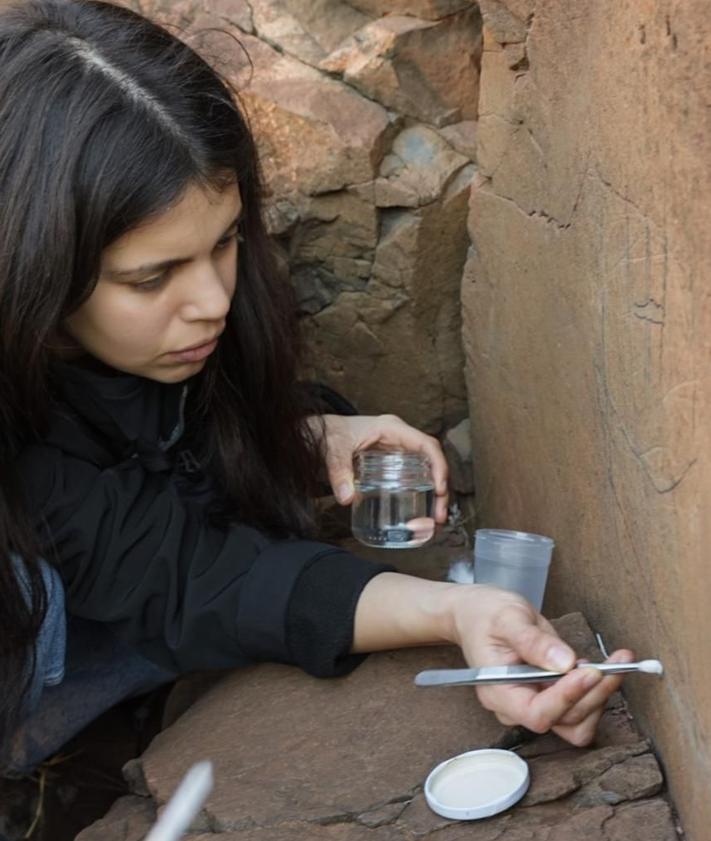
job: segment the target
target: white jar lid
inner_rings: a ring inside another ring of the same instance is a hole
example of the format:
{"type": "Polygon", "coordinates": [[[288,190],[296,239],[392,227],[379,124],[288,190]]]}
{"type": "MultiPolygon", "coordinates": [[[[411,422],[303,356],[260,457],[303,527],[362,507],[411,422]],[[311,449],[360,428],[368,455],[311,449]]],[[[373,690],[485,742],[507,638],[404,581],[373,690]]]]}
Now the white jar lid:
{"type": "Polygon", "coordinates": [[[471,820],[489,817],[509,808],[521,799],[529,787],[529,772],[527,763],[516,754],[510,751],[495,749],[485,749],[467,752],[451,758],[441,763],[430,772],[424,786],[425,797],[430,808],[439,815],[456,820],[471,820]]]}

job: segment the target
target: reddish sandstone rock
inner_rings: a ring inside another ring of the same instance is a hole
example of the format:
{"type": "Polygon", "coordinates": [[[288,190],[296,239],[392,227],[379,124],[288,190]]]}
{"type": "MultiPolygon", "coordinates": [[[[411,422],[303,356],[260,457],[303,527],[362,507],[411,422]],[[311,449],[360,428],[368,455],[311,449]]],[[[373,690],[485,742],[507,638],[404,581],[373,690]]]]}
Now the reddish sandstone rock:
{"type": "Polygon", "coordinates": [[[691,665],[708,646],[711,624],[705,591],[710,519],[697,512],[710,510],[709,423],[699,422],[710,403],[711,387],[706,360],[711,314],[705,289],[695,281],[705,275],[711,253],[708,222],[711,113],[699,91],[710,88],[711,68],[698,60],[708,38],[708,14],[704,2],[587,5],[582,18],[566,0],[537,3],[532,20],[525,1],[481,0],[487,38],[483,58],[478,163],[488,182],[473,191],[471,223],[473,245],[462,288],[468,377],[481,518],[552,535],[557,545],[549,583],[549,604],[558,610],[581,604],[610,641],[634,649],[640,657],[660,657],[667,671],[663,679],[626,677],[624,690],[662,755],[672,791],[690,837],[704,837],[711,820],[708,785],[711,679],[691,665]]]}
{"type": "Polygon", "coordinates": [[[233,74],[259,143],[262,163],[268,183],[281,193],[296,190],[306,193],[319,193],[340,189],[347,185],[372,179],[381,160],[390,122],[384,109],[341,83],[325,77],[316,70],[274,50],[263,42],[250,36],[243,36],[242,41],[253,65],[253,69],[241,68],[233,74]]]}
{"type": "Polygon", "coordinates": [[[244,31],[250,33],[253,31],[252,13],[252,7],[253,3],[249,0],[202,0],[203,7],[205,12],[225,20],[238,27],[244,31]]]}
{"type": "Polygon", "coordinates": [[[395,14],[410,15],[421,18],[435,20],[451,15],[468,7],[475,5],[471,0],[350,0],[352,6],[374,17],[395,14]]]}
{"type": "Polygon", "coordinates": [[[185,32],[194,32],[212,27],[237,27],[248,33],[252,31],[252,17],[250,3],[246,0],[173,0],[117,0],[124,5],[130,6],[144,15],[166,25],[174,32],[177,27],[185,32]]]}
{"type": "Polygon", "coordinates": [[[340,73],[346,81],[367,95],[402,114],[439,126],[476,117],[477,111],[481,20],[477,7],[471,7],[437,23],[403,15],[393,15],[374,21],[360,30],[339,49],[319,65],[331,73],[340,73]]]}
{"type": "Polygon", "coordinates": [[[351,35],[369,22],[370,18],[342,0],[250,0],[254,29],[259,37],[309,64],[316,65],[351,35]]]}
{"type": "Polygon", "coordinates": [[[483,176],[492,176],[496,171],[507,150],[512,136],[517,129],[519,118],[514,107],[514,96],[513,77],[506,54],[499,44],[493,43],[490,48],[486,48],[482,55],[482,74],[486,74],[487,84],[482,88],[480,98],[480,116],[477,126],[477,162],[483,176]]]}
{"type": "Polygon", "coordinates": [[[158,736],[142,759],[147,783],[159,803],[165,802],[186,769],[199,758],[211,758],[215,764],[216,788],[208,800],[202,820],[214,831],[223,832],[255,826],[267,828],[298,820],[323,823],[365,813],[367,822],[373,824],[373,813],[389,802],[411,798],[432,766],[453,753],[494,742],[505,729],[477,704],[470,691],[422,690],[413,685],[414,674],[422,668],[461,664],[461,656],[452,649],[426,649],[373,655],[354,673],[343,679],[317,680],[289,667],[266,665],[233,673],[212,689],[167,731],[158,736]]]}

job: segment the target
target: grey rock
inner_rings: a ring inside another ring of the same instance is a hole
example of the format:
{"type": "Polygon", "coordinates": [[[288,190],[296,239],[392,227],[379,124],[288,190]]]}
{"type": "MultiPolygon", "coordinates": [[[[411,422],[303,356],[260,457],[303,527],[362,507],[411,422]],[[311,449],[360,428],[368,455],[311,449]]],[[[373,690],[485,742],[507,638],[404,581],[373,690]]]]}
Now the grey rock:
{"type": "MultiPolygon", "coordinates": [[[[465,414],[463,371],[461,361],[461,315],[457,298],[467,246],[467,234],[464,222],[470,184],[475,172],[468,162],[458,175],[455,170],[442,198],[424,207],[410,210],[390,209],[381,212],[380,239],[376,247],[370,279],[364,292],[343,291],[333,303],[303,322],[311,353],[311,375],[348,395],[363,413],[391,412],[422,429],[439,434],[443,425],[458,421],[465,414]]],[[[344,250],[351,235],[343,228],[342,242],[333,246],[344,250]]],[[[362,202],[372,185],[354,191],[362,202]]],[[[325,219],[313,222],[324,227],[335,223],[325,219]]],[[[360,230],[369,233],[370,229],[361,222],[360,230]]]]}
{"type": "Polygon", "coordinates": [[[476,159],[476,151],[477,121],[473,120],[467,120],[461,122],[446,126],[440,129],[440,133],[449,144],[460,154],[472,160],[476,159]]]}
{"type": "Polygon", "coordinates": [[[471,494],[475,489],[471,439],[471,421],[467,418],[445,433],[443,440],[443,450],[448,462],[450,487],[458,493],[471,494]]]}
{"type": "Polygon", "coordinates": [[[679,835],[676,830],[669,804],[660,798],[648,801],[629,804],[617,808],[605,827],[606,836],[604,841],[663,841],[680,841],[679,835]]]}
{"type": "Polygon", "coordinates": [[[481,7],[485,25],[500,43],[507,44],[525,41],[527,34],[527,20],[534,10],[535,6],[534,0],[493,0],[483,0],[481,7]]]}
{"type": "Polygon", "coordinates": [[[130,791],[134,795],[145,798],[151,796],[146,783],[140,757],[129,760],[122,766],[122,773],[130,791]]]}
{"type": "MultiPolygon", "coordinates": [[[[534,805],[559,799],[580,789],[585,784],[603,775],[614,766],[625,761],[630,757],[638,756],[648,751],[648,743],[643,740],[632,745],[614,746],[596,749],[569,750],[537,757],[530,760],[531,785],[523,803],[527,805],[534,805]]],[[[611,784],[616,781],[622,786],[622,779],[619,775],[611,778],[611,784]]]]}
{"type": "Polygon", "coordinates": [[[402,814],[407,807],[409,801],[405,800],[386,804],[370,811],[361,814],[357,816],[357,822],[369,828],[376,828],[381,826],[393,824],[402,814]]]}
{"type": "Polygon", "coordinates": [[[375,182],[375,202],[380,207],[416,207],[430,203],[438,198],[453,175],[470,162],[457,152],[435,131],[425,126],[420,125],[405,129],[395,139],[390,154],[385,157],[381,165],[379,178],[375,182]]]}
{"type": "Polygon", "coordinates": [[[306,822],[288,822],[274,826],[247,828],[236,832],[230,831],[212,834],[188,835],[185,841],[406,841],[398,830],[389,826],[369,828],[348,820],[344,822],[322,825],[306,822]]]}
{"type": "Polygon", "coordinates": [[[647,753],[639,756],[632,756],[616,764],[578,791],[573,798],[573,802],[587,806],[605,803],[612,804],[652,797],[662,789],[663,779],[660,767],[653,754],[647,753]]]}
{"type": "Polygon", "coordinates": [[[105,817],[80,832],[76,837],[75,841],[142,841],[156,819],[157,810],[153,801],[147,798],[135,796],[129,796],[121,798],[115,802],[105,817]]]}
{"type": "Polygon", "coordinates": [[[308,264],[303,266],[293,266],[291,274],[296,290],[299,313],[313,315],[321,311],[333,303],[343,290],[357,291],[365,289],[367,282],[366,278],[358,282],[350,281],[344,281],[323,267],[308,264]]]}

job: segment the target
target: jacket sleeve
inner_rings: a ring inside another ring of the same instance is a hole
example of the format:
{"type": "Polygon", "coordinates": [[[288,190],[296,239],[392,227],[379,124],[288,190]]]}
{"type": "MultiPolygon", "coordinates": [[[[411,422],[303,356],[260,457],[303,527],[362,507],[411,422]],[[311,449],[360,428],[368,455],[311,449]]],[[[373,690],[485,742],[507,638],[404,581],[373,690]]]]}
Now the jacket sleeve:
{"type": "Polygon", "coordinates": [[[331,545],[302,540],[274,541],[247,525],[215,526],[206,520],[202,507],[180,497],[167,475],[145,471],[135,459],[107,471],[48,447],[32,448],[22,464],[31,506],[35,512],[48,558],[57,565],[65,585],[67,610],[74,615],[107,623],[115,633],[159,665],[180,672],[199,669],[228,668],[263,660],[292,663],[318,675],[339,674],[355,666],[360,659],[349,656],[355,608],[361,590],[373,576],[392,567],[369,563],[331,545]]]}

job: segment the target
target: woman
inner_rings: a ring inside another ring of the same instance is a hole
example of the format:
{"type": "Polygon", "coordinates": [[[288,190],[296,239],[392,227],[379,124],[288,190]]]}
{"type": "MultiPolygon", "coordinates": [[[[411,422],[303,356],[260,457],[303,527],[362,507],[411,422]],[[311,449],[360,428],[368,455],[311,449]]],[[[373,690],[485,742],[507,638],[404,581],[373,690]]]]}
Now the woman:
{"type": "MultiPolygon", "coordinates": [[[[194,52],[163,30],[126,9],[90,0],[27,0],[0,11],[0,476],[0,639],[6,740],[38,703],[36,658],[43,657],[47,610],[63,595],[69,620],[68,659],[104,634],[108,648],[89,652],[95,664],[127,656],[141,677],[104,694],[102,704],[194,669],[234,667],[265,659],[293,663],[316,675],[343,674],[372,650],[428,643],[457,643],[471,664],[526,661],[563,670],[573,668],[575,656],[525,600],[495,589],[421,581],[313,540],[312,504],[324,452],[331,481],[341,502],[351,501],[353,452],[374,445],[419,451],[429,456],[435,477],[438,522],[446,517],[446,467],[437,442],[390,416],[370,418],[328,413],[336,398],[297,383],[297,346],[291,295],[275,266],[261,217],[258,166],[252,139],[228,88],[194,52]]],[[[577,670],[546,690],[510,686],[480,691],[480,700],[506,722],[519,722],[539,732],[552,728],[575,744],[590,742],[605,701],[620,683],[593,670],[577,670]]],[[[61,682],[61,672],[51,671],[46,683],[61,682]]],[[[33,759],[43,752],[36,738],[33,759]]]]}

